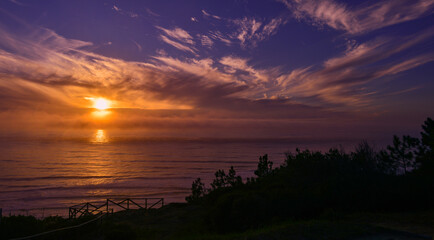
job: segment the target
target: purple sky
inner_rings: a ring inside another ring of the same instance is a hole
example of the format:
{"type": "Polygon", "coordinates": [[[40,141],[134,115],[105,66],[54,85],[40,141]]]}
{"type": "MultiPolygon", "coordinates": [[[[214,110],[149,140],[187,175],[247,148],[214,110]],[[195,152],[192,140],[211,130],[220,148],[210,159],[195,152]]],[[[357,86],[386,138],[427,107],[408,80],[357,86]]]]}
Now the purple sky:
{"type": "Polygon", "coordinates": [[[0,5],[0,128],[2,132],[60,129],[120,129],[139,130],[150,136],[251,137],[281,138],[292,137],[391,139],[391,134],[417,134],[424,119],[434,116],[434,67],[433,22],[434,0],[344,1],[333,0],[195,1],[70,1],[2,0],[0,5]],[[104,117],[92,115],[90,98],[108,98],[112,103],[110,114],[104,117]]]}

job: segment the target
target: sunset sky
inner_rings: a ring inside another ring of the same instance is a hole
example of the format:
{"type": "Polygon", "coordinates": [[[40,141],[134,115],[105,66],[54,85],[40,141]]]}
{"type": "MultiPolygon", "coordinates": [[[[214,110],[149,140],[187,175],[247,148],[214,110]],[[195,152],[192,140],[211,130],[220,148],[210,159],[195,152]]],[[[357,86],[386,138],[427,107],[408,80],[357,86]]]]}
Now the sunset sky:
{"type": "Polygon", "coordinates": [[[1,0],[0,5],[0,128],[2,133],[60,130],[105,129],[140,131],[149,136],[285,138],[295,137],[391,139],[391,134],[417,134],[425,117],[434,117],[434,0],[340,1],[336,0],[312,1],[307,0],[219,1],[126,1],[1,0]],[[109,99],[109,110],[95,110],[96,99],[109,99]]]}

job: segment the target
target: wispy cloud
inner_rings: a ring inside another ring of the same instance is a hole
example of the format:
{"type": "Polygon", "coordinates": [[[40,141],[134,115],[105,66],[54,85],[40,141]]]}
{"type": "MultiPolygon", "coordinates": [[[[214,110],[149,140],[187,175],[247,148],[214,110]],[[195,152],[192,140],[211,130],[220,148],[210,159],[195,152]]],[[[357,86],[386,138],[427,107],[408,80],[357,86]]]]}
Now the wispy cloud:
{"type": "Polygon", "coordinates": [[[143,51],[142,50],[142,46],[138,43],[136,41],[132,40],[132,41],[136,46],[139,52],[143,51]]]}
{"type": "Polygon", "coordinates": [[[219,20],[223,19],[219,16],[215,15],[209,13],[204,10],[201,11],[204,16],[209,17],[211,17],[219,20]]]}
{"type": "Polygon", "coordinates": [[[272,19],[266,24],[258,20],[251,18],[243,17],[245,18],[232,20],[232,21],[237,27],[236,33],[231,34],[232,38],[237,39],[240,41],[241,46],[245,47],[246,45],[256,46],[258,42],[262,41],[275,34],[280,26],[286,24],[286,21],[281,18],[276,18],[272,19]]]}
{"type": "Polygon", "coordinates": [[[168,36],[176,40],[189,44],[194,44],[193,37],[186,31],[180,28],[176,27],[171,30],[167,29],[157,26],[157,28],[161,30],[168,36]]]}
{"type": "Polygon", "coordinates": [[[131,11],[126,11],[122,9],[115,5],[114,6],[113,4],[112,9],[120,14],[128,16],[132,18],[138,18],[139,16],[140,15],[131,11]]]}
{"type": "Polygon", "coordinates": [[[164,34],[160,35],[160,39],[167,43],[168,44],[180,50],[190,52],[194,54],[196,54],[196,50],[193,46],[195,43],[192,36],[186,31],[180,28],[175,27],[174,29],[168,29],[157,26],[156,28],[161,30],[164,34]]]}
{"type": "Polygon", "coordinates": [[[286,76],[281,76],[278,80],[280,85],[284,87],[280,89],[281,94],[287,94],[291,96],[305,97],[312,98],[312,97],[319,98],[327,102],[352,106],[369,106],[372,99],[369,96],[376,93],[378,90],[370,90],[365,87],[368,83],[386,76],[396,74],[416,67],[434,60],[434,54],[430,53],[414,56],[404,60],[397,58],[393,58],[396,54],[406,50],[424,41],[428,41],[434,35],[431,28],[415,35],[396,39],[381,38],[364,43],[350,49],[341,56],[328,59],[323,64],[323,68],[315,71],[310,71],[307,69],[299,69],[286,76]],[[388,59],[388,64],[377,65],[375,64],[388,59]]]}
{"type": "Polygon", "coordinates": [[[337,30],[342,30],[351,34],[358,34],[374,30],[419,18],[431,14],[434,8],[434,0],[405,0],[397,1],[393,0],[377,1],[369,5],[360,5],[354,9],[350,8],[344,3],[337,2],[332,0],[317,1],[311,0],[278,0],[286,5],[289,10],[291,10],[295,18],[302,20],[306,20],[313,24],[318,26],[325,25],[337,30]]]}
{"type": "Polygon", "coordinates": [[[217,31],[211,31],[208,33],[209,37],[215,40],[216,40],[223,42],[225,45],[229,46],[233,43],[232,42],[229,38],[230,37],[223,36],[225,35],[220,32],[221,31],[215,30],[217,31]]]}
{"type": "MultiPolygon", "coordinates": [[[[279,16],[272,18],[266,19],[254,17],[230,18],[224,18],[210,13],[202,9],[202,14],[207,20],[217,19],[221,21],[212,21],[211,28],[208,32],[200,35],[207,35],[211,39],[221,42],[228,46],[233,46],[234,43],[239,43],[241,47],[245,48],[248,47],[256,47],[259,42],[266,40],[271,36],[277,33],[279,28],[287,23],[287,17],[279,16]]],[[[192,21],[198,21],[195,17],[192,21]]]]}
{"type": "Polygon", "coordinates": [[[251,84],[259,84],[268,82],[271,77],[270,74],[263,70],[259,70],[255,68],[248,64],[248,59],[241,58],[232,56],[227,56],[222,58],[219,62],[224,66],[224,70],[229,73],[233,74],[245,82],[251,84]],[[237,75],[237,70],[239,72],[237,75]]]}
{"type": "Polygon", "coordinates": [[[163,35],[161,35],[160,38],[166,43],[182,51],[190,52],[194,54],[196,54],[196,51],[191,47],[189,47],[185,45],[175,41],[170,40],[170,39],[163,35]]]}
{"type": "Polygon", "coordinates": [[[242,46],[245,46],[247,40],[249,40],[253,38],[257,33],[262,24],[261,22],[257,21],[254,19],[242,18],[244,19],[240,19],[234,20],[234,22],[239,28],[235,36],[241,43],[242,46]]]}
{"type": "Polygon", "coordinates": [[[244,85],[244,83],[238,80],[229,74],[219,71],[217,67],[214,66],[214,62],[211,58],[199,59],[188,59],[182,60],[166,56],[156,56],[155,59],[162,63],[164,63],[162,68],[171,71],[176,70],[176,72],[186,73],[191,76],[195,76],[196,79],[203,80],[203,84],[209,84],[213,85],[218,84],[227,84],[229,83],[237,85],[244,85]]]}
{"type": "Polygon", "coordinates": [[[200,39],[202,46],[204,46],[208,48],[212,48],[213,44],[214,46],[214,41],[209,37],[205,35],[202,35],[198,34],[198,36],[200,39]]]}
{"type": "Polygon", "coordinates": [[[280,26],[281,25],[287,23],[281,18],[275,18],[270,21],[270,22],[265,25],[264,26],[262,32],[263,38],[266,37],[270,36],[276,33],[278,29],[280,26]]]}
{"type": "Polygon", "coordinates": [[[407,93],[412,92],[421,88],[423,87],[421,86],[418,86],[414,87],[407,89],[397,91],[386,94],[389,96],[398,95],[407,93]]]}
{"type": "Polygon", "coordinates": [[[429,53],[431,54],[426,54],[415,57],[408,60],[403,61],[395,65],[390,66],[382,70],[379,70],[377,76],[381,76],[392,75],[409,70],[429,62],[434,61],[434,53],[429,53]]]}
{"type": "Polygon", "coordinates": [[[148,8],[146,8],[146,12],[150,15],[154,17],[158,17],[161,16],[157,13],[148,8]]]}

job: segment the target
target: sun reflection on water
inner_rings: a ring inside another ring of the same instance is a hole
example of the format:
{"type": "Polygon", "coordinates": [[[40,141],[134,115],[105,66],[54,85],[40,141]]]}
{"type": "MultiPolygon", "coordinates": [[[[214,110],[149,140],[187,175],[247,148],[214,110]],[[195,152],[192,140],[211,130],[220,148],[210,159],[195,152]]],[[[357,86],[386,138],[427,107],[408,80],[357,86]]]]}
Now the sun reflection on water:
{"type": "Polygon", "coordinates": [[[107,135],[104,130],[100,129],[98,130],[97,130],[93,136],[93,137],[91,142],[96,143],[107,143],[109,140],[107,135]]]}
{"type": "Polygon", "coordinates": [[[93,111],[92,114],[95,117],[102,118],[108,116],[111,112],[107,110],[95,110],[97,111],[93,111]]]}

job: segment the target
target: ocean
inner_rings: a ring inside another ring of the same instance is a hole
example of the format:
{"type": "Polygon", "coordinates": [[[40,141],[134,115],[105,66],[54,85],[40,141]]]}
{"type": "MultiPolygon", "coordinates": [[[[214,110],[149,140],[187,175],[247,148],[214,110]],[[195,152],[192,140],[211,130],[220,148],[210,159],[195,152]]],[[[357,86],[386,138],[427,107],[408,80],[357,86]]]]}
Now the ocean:
{"type": "MultiPolygon", "coordinates": [[[[67,216],[69,206],[90,201],[102,201],[109,198],[159,197],[164,199],[165,203],[185,201],[185,197],[189,195],[192,181],[199,177],[208,187],[218,169],[228,170],[232,165],[242,178],[252,177],[257,165],[259,156],[267,154],[276,167],[282,164],[287,151],[294,151],[296,147],[320,150],[326,150],[330,147],[337,147],[337,143],[326,141],[314,141],[295,139],[254,139],[166,138],[115,137],[108,131],[101,129],[89,132],[89,136],[69,138],[55,136],[33,137],[1,137],[0,142],[0,206],[3,210],[3,215],[16,214],[29,214],[37,216],[59,215],[67,216]]],[[[349,149],[356,142],[345,142],[349,149]]]]}

